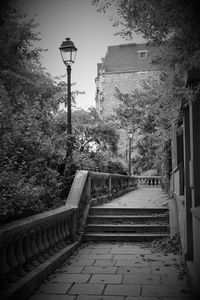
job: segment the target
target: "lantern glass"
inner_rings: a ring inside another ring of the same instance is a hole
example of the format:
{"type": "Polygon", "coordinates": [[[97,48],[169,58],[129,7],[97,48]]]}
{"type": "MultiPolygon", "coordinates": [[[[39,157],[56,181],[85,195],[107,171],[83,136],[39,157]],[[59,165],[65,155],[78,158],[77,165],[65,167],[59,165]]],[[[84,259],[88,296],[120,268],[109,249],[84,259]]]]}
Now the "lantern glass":
{"type": "Polygon", "coordinates": [[[128,133],[128,138],[131,139],[133,138],[133,134],[130,130],[128,133]]]}
{"type": "Polygon", "coordinates": [[[62,59],[65,65],[68,65],[74,63],[75,61],[77,49],[72,41],[68,38],[66,38],[65,41],[63,41],[59,49],[60,49],[62,59]]]}

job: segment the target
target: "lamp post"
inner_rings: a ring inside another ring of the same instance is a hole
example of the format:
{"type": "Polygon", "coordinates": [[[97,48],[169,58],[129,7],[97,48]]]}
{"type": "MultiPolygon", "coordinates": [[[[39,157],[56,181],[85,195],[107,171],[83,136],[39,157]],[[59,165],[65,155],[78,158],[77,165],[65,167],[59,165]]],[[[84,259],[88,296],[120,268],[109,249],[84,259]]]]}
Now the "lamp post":
{"type": "Polygon", "coordinates": [[[130,130],[128,133],[129,143],[129,173],[131,176],[131,153],[132,147],[131,146],[132,142],[133,134],[130,130]]]}
{"type": "Polygon", "coordinates": [[[65,41],[63,41],[60,47],[59,47],[62,59],[64,63],[67,68],[67,85],[68,89],[67,96],[67,117],[68,121],[67,128],[68,140],[67,155],[65,155],[70,157],[72,155],[72,151],[71,146],[72,148],[71,141],[72,130],[71,113],[71,66],[75,61],[77,49],[74,44],[70,39],[71,38],[66,38],[65,41]]]}

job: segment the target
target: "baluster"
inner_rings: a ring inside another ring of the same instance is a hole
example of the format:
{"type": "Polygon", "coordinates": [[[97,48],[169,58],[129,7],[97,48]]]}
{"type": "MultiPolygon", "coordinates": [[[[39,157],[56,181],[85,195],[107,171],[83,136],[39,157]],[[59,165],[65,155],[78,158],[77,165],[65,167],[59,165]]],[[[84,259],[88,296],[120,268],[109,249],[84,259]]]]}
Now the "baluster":
{"type": "Polygon", "coordinates": [[[16,273],[15,270],[17,268],[18,264],[18,262],[16,258],[15,251],[15,239],[14,239],[10,241],[9,240],[9,244],[7,250],[7,258],[10,269],[10,272],[8,277],[9,281],[14,282],[16,282],[19,278],[16,273]]]}
{"type": "Polygon", "coordinates": [[[44,253],[44,246],[42,240],[42,233],[40,229],[39,229],[36,234],[36,245],[38,249],[38,253],[37,260],[41,263],[43,263],[45,260],[43,256],[42,255],[43,251],[44,253]]]}
{"type": "Polygon", "coordinates": [[[55,251],[53,249],[54,242],[53,237],[52,229],[53,231],[53,229],[51,225],[49,225],[47,233],[48,242],[50,247],[49,246],[48,252],[50,255],[54,255],[55,253],[55,251]]]}
{"type": "Polygon", "coordinates": [[[16,273],[20,276],[22,277],[26,275],[27,273],[24,268],[23,268],[26,261],[26,259],[23,252],[23,236],[19,236],[17,240],[16,241],[15,253],[17,261],[18,261],[18,265],[16,269],[16,273]]]}
{"type": "Polygon", "coordinates": [[[52,231],[53,237],[52,235],[53,239],[53,249],[55,252],[55,253],[59,251],[57,250],[59,250],[57,246],[58,240],[56,229],[56,223],[53,223],[52,226],[53,230],[52,231]]]}
{"type": "Polygon", "coordinates": [[[108,183],[108,197],[111,198],[112,196],[112,178],[113,177],[109,176],[108,183]]]}
{"type": "Polygon", "coordinates": [[[31,248],[33,256],[31,262],[31,264],[35,267],[36,267],[40,264],[39,263],[37,260],[37,256],[39,252],[39,251],[36,244],[36,234],[35,230],[32,230],[31,233],[31,248]]]}
{"type": "Polygon", "coordinates": [[[121,176],[118,184],[118,191],[120,191],[122,189],[123,185],[122,179],[121,176]]]}
{"type": "Polygon", "coordinates": [[[47,236],[47,230],[48,230],[47,226],[45,226],[42,231],[42,237],[44,248],[44,253],[43,251],[42,256],[46,259],[47,259],[51,256],[48,254],[49,244],[47,236]]]}
{"type": "Polygon", "coordinates": [[[31,262],[31,261],[33,257],[33,253],[31,248],[31,244],[30,233],[26,233],[28,234],[25,236],[23,245],[24,247],[24,254],[26,258],[26,262],[24,266],[24,269],[29,272],[34,268],[31,262]]]}
{"type": "Polygon", "coordinates": [[[69,218],[68,216],[65,220],[65,222],[64,227],[66,236],[65,237],[65,243],[68,245],[70,242],[70,229],[69,222],[69,218]]]}
{"type": "Polygon", "coordinates": [[[76,211],[74,211],[71,217],[72,219],[72,223],[71,238],[74,243],[77,239],[77,215],[76,211]]]}
{"type": "Polygon", "coordinates": [[[62,238],[61,229],[62,221],[57,221],[57,229],[58,243],[57,247],[61,250],[62,248],[63,250],[62,238]]]}
{"type": "Polygon", "coordinates": [[[60,224],[60,230],[61,238],[60,242],[63,247],[65,247],[64,238],[64,219],[61,219],[60,224]]]}
{"type": "Polygon", "coordinates": [[[66,246],[65,239],[66,235],[65,230],[65,221],[64,217],[61,221],[61,237],[62,235],[61,243],[64,248],[66,246]]]}
{"type": "Polygon", "coordinates": [[[1,288],[5,288],[9,287],[8,277],[10,270],[10,269],[7,258],[7,250],[5,245],[1,245],[0,250],[0,280],[0,284],[1,288]]]}

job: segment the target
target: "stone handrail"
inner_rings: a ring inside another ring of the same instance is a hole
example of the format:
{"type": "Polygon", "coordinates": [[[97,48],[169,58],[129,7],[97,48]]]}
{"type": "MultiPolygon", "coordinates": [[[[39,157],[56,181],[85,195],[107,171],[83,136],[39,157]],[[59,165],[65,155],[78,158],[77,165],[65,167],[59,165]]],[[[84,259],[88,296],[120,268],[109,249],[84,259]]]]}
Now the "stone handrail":
{"type": "Polygon", "coordinates": [[[66,206],[15,221],[11,222],[0,227],[0,280],[1,290],[9,288],[13,283],[17,283],[23,277],[68,245],[76,240],[76,217],[77,209],[67,206],[66,206]]]}
{"type": "Polygon", "coordinates": [[[154,186],[162,185],[162,176],[135,176],[138,180],[139,185],[143,185],[154,186]]]}
{"type": "Polygon", "coordinates": [[[53,262],[53,269],[57,268],[54,257],[59,257],[60,253],[66,252],[69,247],[80,242],[90,205],[95,205],[109,200],[124,193],[136,188],[138,179],[134,177],[124,175],[94,172],[81,170],[77,172],[70,190],[65,206],[5,224],[0,226],[0,291],[5,290],[3,298],[8,299],[19,296],[20,299],[26,299],[33,291],[33,285],[29,284],[29,289],[26,282],[31,280],[36,273],[40,274],[36,284],[34,285],[34,289],[38,287],[42,282],[44,276],[49,274],[49,270],[43,272],[43,276],[41,276],[41,270],[47,268],[47,262],[53,262]],[[16,294],[17,289],[21,289],[20,293],[16,294]]]}
{"type": "Polygon", "coordinates": [[[78,233],[81,234],[84,230],[86,219],[88,213],[89,207],[108,201],[113,198],[121,195],[127,192],[136,188],[138,180],[135,177],[131,176],[116,174],[104,173],[89,171],[82,170],[77,172],[75,177],[69,194],[66,203],[71,206],[79,209],[77,214],[78,218],[77,227],[78,233]]]}

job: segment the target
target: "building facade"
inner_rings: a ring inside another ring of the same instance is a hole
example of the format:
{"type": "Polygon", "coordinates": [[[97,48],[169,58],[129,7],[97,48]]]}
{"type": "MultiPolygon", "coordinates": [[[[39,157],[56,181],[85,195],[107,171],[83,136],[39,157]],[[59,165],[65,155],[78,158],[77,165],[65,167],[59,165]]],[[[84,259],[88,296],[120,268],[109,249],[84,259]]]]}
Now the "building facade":
{"type": "Polygon", "coordinates": [[[160,49],[156,48],[149,47],[145,44],[123,44],[125,45],[109,46],[107,52],[105,58],[102,58],[102,62],[97,64],[97,76],[95,80],[96,86],[96,94],[95,98],[96,104],[96,108],[101,118],[105,118],[110,116],[110,115],[114,114],[114,110],[118,104],[115,95],[117,87],[120,91],[120,92],[127,93],[137,88],[141,88],[143,81],[151,77],[158,77],[160,73],[160,68],[157,64],[153,64],[153,61],[158,57],[160,53],[160,49]]]}
{"type": "MultiPolygon", "coordinates": [[[[186,103],[182,102],[181,116],[183,117],[177,130],[176,126],[172,132],[172,166],[170,190],[174,200],[174,209],[176,212],[178,219],[178,231],[180,232],[182,247],[182,251],[187,267],[189,276],[192,283],[194,295],[200,297],[200,288],[199,284],[200,280],[200,96],[198,94],[195,100],[190,103],[186,103]]],[[[191,87],[195,86],[200,83],[200,70],[190,70],[187,75],[187,85],[191,87]]]]}

